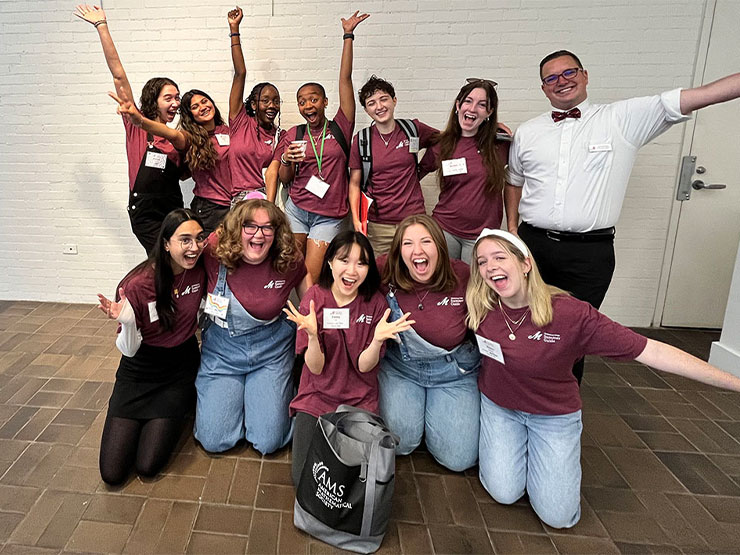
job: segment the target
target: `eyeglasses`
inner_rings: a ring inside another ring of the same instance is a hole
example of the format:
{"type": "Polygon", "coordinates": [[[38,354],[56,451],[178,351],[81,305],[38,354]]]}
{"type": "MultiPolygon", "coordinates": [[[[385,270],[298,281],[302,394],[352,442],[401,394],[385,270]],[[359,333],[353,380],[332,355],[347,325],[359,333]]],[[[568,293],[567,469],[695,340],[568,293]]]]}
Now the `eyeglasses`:
{"type": "Polygon", "coordinates": [[[208,238],[207,234],[201,234],[194,238],[189,236],[182,237],[178,237],[177,240],[182,249],[187,249],[192,248],[194,244],[197,244],[199,247],[204,245],[207,242],[208,238]]]}
{"type": "Polygon", "coordinates": [[[470,84],[481,83],[486,83],[491,85],[494,89],[497,87],[498,83],[494,81],[489,79],[477,78],[466,78],[466,83],[470,84]]]}
{"type": "Polygon", "coordinates": [[[283,102],[281,99],[276,100],[265,98],[260,98],[259,101],[260,106],[264,106],[266,107],[272,105],[277,106],[275,107],[280,107],[283,102]]]}
{"type": "Polygon", "coordinates": [[[274,235],[275,231],[275,227],[271,224],[265,225],[258,225],[251,223],[245,223],[243,226],[243,231],[248,235],[255,235],[260,229],[265,237],[274,235]]]}
{"type": "Polygon", "coordinates": [[[558,74],[553,74],[546,77],[542,79],[542,83],[548,85],[552,85],[556,84],[559,80],[561,76],[567,80],[575,78],[579,71],[582,71],[582,68],[576,68],[569,68],[558,74]]]}

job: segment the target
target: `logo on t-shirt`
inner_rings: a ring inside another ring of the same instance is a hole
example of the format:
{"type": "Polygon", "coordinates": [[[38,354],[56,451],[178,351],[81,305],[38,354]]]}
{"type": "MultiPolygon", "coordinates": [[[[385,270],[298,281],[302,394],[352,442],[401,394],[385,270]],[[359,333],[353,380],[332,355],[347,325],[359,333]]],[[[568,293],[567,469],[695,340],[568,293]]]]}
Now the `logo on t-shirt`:
{"type": "Polygon", "coordinates": [[[283,287],[286,281],[287,280],[271,280],[262,288],[267,289],[278,289],[283,287]]]}
{"type": "Polygon", "coordinates": [[[449,297],[445,296],[442,300],[437,303],[437,306],[451,306],[455,307],[459,306],[463,303],[464,297],[449,297]]]}
{"type": "Polygon", "coordinates": [[[372,323],[372,315],[364,314],[362,314],[357,318],[355,322],[358,323],[363,323],[368,324],[368,325],[372,323]]]}
{"type": "Polygon", "coordinates": [[[408,139],[404,139],[406,140],[401,140],[397,146],[394,148],[397,149],[403,148],[409,146],[409,142],[408,139]]]}
{"type": "Polygon", "coordinates": [[[542,341],[546,343],[553,343],[558,341],[562,338],[559,334],[555,334],[539,331],[536,332],[528,336],[528,339],[536,341],[542,341]]]}
{"type": "Polygon", "coordinates": [[[188,285],[183,291],[179,293],[180,298],[181,297],[192,293],[197,293],[200,289],[200,285],[199,283],[195,283],[195,284],[188,285]]]}

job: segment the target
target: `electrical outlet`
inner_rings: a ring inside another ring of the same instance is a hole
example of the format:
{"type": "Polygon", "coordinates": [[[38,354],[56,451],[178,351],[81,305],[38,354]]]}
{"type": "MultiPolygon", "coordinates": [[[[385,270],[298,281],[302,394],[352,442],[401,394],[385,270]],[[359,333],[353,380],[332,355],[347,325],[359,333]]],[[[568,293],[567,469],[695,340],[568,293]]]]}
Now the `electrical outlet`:
{"type": "Polygon", "coordinates": [[[62,252],[63,254],[72,255],[77,255],[78,253],[77,245],[75,244],[65,244],[64,243],[62,252]]]}

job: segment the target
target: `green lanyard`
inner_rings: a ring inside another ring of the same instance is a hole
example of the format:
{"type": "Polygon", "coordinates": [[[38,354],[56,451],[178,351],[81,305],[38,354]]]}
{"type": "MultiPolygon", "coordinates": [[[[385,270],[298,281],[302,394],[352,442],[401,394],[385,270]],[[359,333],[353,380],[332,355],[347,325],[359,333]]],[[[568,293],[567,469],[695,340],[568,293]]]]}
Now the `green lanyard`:
{"type": "Polygon", "coordinates": [[[310,131],[310,126],[308,129],[309,136],[315,156],[319,173],[319,177],[323,178],[321,169],[322,165],[323,156],[325,139],[326,139],[326,132],[328,121],[329,120],[325,120],[322,134],[321,149],[320,154],[317,152],[315,143],[312,135],[310,131]]]}

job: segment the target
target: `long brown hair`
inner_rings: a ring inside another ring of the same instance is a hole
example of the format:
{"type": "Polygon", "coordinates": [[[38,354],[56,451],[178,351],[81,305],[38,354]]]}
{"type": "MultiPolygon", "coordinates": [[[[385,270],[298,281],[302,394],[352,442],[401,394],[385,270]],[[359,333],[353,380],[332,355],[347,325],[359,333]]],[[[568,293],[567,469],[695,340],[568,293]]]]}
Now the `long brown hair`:
{"type": "Polygon", "coordinates": [[[452,158],[456,147],[462,136],[462,130],[459,123],[457,105],[465,100],[475,88],[482,88],[486,93],[488,103],[491,114],[480,126],[475,137],[487,175],[485,190],[490,197],[500,195],[503,190],[505,177],[504,163],[498,158],[496,144],[496,136],[498,125],[498,97],[494,85],[488,80],[479,80],[468,83],[462,87],[457,96],[451,110],[446,127],[438,136],[436,141],[440,146],[440,154],[438,162],[438,182],[441,191],[445,189],[445,179],[441,170],[442,161],[452,158]]]}
{"type": "Polygon", "coordinates": [[[184,94],[181,101],[179,128],[187,132],[190,137],[190,144],[187,151],[185,160],[191,170],[206,170],[214,168],[218,160],[218,153],[207,130],[199,123],[195,121],[191,108],[192,98],[196,95],[202,96],[210,100],[214,107],[214,122],[216,126],[224,125],[224,121],[216,104],[208,94],[200,90],[192,89],[184,94]]]}
{"type": "Polygon", "coordinates": [[[256,211],[261,208],[267,212],[271,224],[274,228],[274,239],[269,251],[268,256],[274,269],[283,274],[296,268],[303,256],[298,249],[288,221],[283,212],[272,203],[263,199],[250,199],[238,203],[226,216],[216,231],[219,238],[215,251],[215,255],[229,272],[233,272],[241,264],[243,255],[242,228],[244,224],[253,219],[256,211]]]}
{"type": "Polygon", "coordinates": [[[405,232],[412,225],[419,224],[426,228],[436,246],[438,254],[438,260],[437,265],[428,284],[431,292],[448,292],[454,289],[458,281],[452,266],[443,232],[435,220],[426,214],[418,214],[406,217],[397,227],[382,274],[382,284],[391,284],[406,292],[413,291],[415,282],[401,256],[401,246],[405,232]]]}

